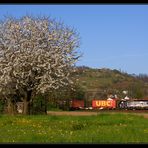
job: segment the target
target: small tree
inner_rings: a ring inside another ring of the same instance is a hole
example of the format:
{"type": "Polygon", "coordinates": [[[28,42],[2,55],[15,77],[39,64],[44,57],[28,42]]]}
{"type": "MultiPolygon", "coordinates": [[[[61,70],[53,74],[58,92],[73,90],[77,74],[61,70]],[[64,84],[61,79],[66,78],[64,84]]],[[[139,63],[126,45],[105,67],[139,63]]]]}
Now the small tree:
{"type": "Polygon", "coordinates": [[[79,46],[79,39],[78,35],[75,30],[68,27],[64,26],[64,24],[51,19],[47,17],[34,18],[30,16],[25,16],[19,19],[11,18],[7,17],[5,20],[0,22],[0,92],[5,96],[7,96],[7,101],[12,102],[14,94],[19,94],[22,98],[23,103],[24,101],[24,107],[23,114],[29,114],[29,105],[31,102],[33,97],[39,93],[43,94],[53,89],[58,89],[70,84],[72,82],[70,77],[75,65],[75,63],[80,56],[76,50],[79,46]]]}

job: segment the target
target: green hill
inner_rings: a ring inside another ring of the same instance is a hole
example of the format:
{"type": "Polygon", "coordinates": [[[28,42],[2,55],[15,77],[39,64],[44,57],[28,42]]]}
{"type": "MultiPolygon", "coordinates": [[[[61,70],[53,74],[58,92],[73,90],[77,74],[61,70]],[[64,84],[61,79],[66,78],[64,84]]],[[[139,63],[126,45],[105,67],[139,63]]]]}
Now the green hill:
{"type": "Polygon", "coordinates": [[[105,68],[101,69],[96,69],[84,66],[82,66],[76,68],[76,74],[75,76],[77,81],[77,85],[79,85],[81,89],[85,92],[85,95],[88,95],[89,93],[94,94],[94,97],[97,98],[105,98],[110,94],[115,94],[119,96],[117,97],[124,97],[123,92],[124,90],[128,91],[128,96],[134,98],[144,98],[148,96],[148,91],[147,93],[148,87],[148,82],[147,82],[139,77],[128,74],[124,72],[119,71],[115,69],[113,70],[105,68]]]}

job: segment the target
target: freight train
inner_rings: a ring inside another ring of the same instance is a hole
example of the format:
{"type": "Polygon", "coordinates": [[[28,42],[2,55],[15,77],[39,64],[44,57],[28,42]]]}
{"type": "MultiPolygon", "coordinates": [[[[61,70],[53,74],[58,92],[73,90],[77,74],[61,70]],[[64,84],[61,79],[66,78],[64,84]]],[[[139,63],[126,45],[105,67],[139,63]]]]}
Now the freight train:
{"type": "Polygon", "coordinates": [[[132,110],[139,109],[148,109],[148,99],[134,99],[128,100],[120,99],[122,100],[118,99],[113,99],[103,100],[99,100],[93,99],[91,103],[91,106],[87,106],[86,107],[85,102],[86,101],[82,100],[73,99],[72,101],[71,99],[70,110],[87,109],[95,109],[93,110],[97,109],[101,110],[102,109],[134,109],[132,110]]]}

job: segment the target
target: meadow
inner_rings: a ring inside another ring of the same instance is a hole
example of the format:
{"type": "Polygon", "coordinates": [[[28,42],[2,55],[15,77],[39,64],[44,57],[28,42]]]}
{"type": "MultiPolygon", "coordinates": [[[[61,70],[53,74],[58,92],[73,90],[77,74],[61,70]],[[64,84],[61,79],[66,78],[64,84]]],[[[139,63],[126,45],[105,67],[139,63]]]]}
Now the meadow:
{"type": "Polygon", "coordinates": [[[127,143],[135,144],[148,143],[148,119],[141,116],[130,114],[114,113],[116,114],[105,113],[101,113],[97,115],[85,116],[71,116],[41,115],[34,115],[26,116],[20,115],[12,116],[4,115],[0,115],[0,143],[19,143],[23,144],[27,143],[40,144],[80,144],[129,144],[127,143]]]}

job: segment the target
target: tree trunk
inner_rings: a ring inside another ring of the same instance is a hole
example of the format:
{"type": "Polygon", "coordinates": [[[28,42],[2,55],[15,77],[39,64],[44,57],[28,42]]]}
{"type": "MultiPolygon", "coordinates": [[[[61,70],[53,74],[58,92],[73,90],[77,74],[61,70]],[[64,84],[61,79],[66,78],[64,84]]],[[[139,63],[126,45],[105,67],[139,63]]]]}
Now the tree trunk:
{"type": "Polygon", "coordinates": [[[28,99],[24,99],[23,104],[23,114],[25,115],[29,114],[29,101],[26,100],[28,99]]]}
{"type": "Polygon", "coordinates": [[[47,97],[46,95],[44,100],[45,102],[45,106],[44,104],[45,108],[44,107],[45,111],[44,109],[45,113],[46,115],[47,113],[47,97]]]}
{"type": "Polygon", "coordinates": [[[16,107],[14,103],[9,99],[7,101],[7,111],[6,109],[7,114],[12,115],[16,114],[16,107]]]}
{"type": "Polygon", "coordinates": [[[30,104],[32,91],[28,91],[25,98],[24,97],[23,104],[24,102],[23,113],[25,115],[29,115],[30,113],[30,104]]]}

